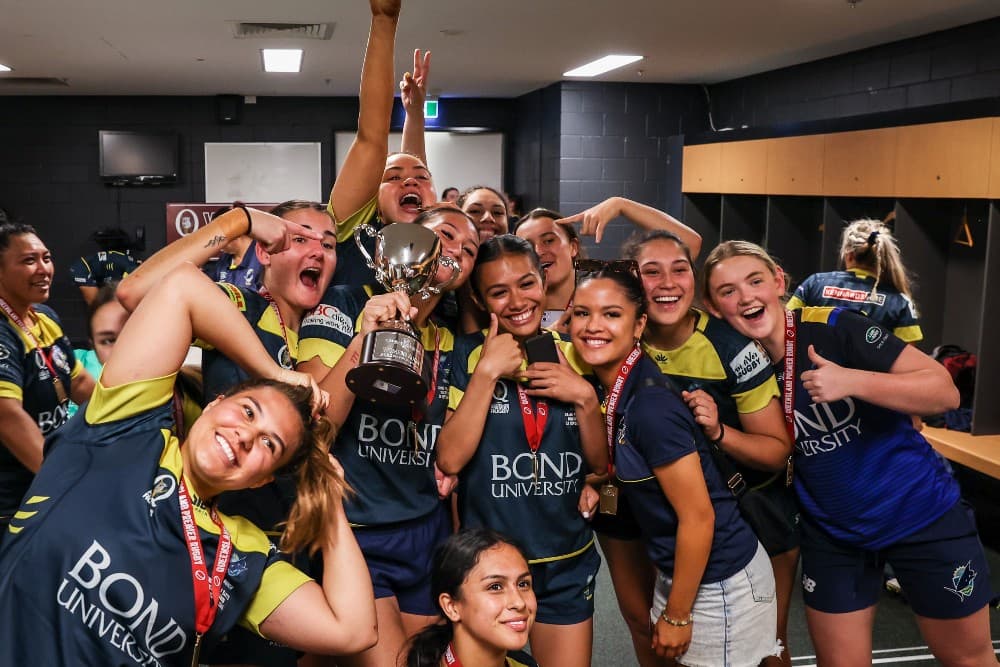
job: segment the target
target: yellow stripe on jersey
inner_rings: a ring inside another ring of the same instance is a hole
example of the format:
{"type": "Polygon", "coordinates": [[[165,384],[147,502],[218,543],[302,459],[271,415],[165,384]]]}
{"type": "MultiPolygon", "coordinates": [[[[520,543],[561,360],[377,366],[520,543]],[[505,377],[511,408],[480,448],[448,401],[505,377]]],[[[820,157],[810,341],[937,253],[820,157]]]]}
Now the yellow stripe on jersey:
{"type": "MultiPolygon", "coordinates": [[[[57,323],[44,313],[37,310],[33,312],[35,319],[35,323],[29,327],[32,334],[38,341],[42,347],[49,347],[55,343],[64,336],[64,332],[57,323]]],[[[31,341],[21,327],[15,325],[11,319],[4,313],[0,313],[5,318],[10,321],[13,329],[21,340],[24,347],[25,352],[35,349],[35,345],[31,341]]]]}
{"type": "Polygon", "coordinates": [[[314,358],[319,357],[325,366],[332,369],[344,354],[347,349],[327,339],[313,338],[303,339],[298,351],[299,355],[297,359],[298,363],[304,363],[314,358]]]}
{"type": "Polygon", "coordinates": [[[786,304],[786,308],[789,310],[797,310],[802,308],[808,305],[798,297],[794,295],[789,298],[786,304]]]}
{"type": "Polygon", "coordinates": [[[7,381],[0,381],[0,398],[9,398],[14,399],[20,402],[23,402],[23,389],[20,385],[7,381]]]}
{"type": "Polygon", "coordinates": [[[897,327],[892,333],[905,342],[910,343],[915,343],[923,340],[923,335],[921,327],[918,325],[907,326],[897,327]]]}
{"type": "Polygon", "coordinates": [[[833,307],[804,307],[801,311],[801,322],[809,322],[827,324],[830,315],[834,309],[833,307]]]}
{"type": "Polygon", "coordinates": [[[102,424],[132,417],[164,404],[172,399],[176,372],[163,377],[141,380],[109,388],[98,381],[86,411],[86,421],[91,424],[102,424]]]}
{"type": "Polygon", "coordinates": [[[581,548],[569,553],[560,555],[528,560],[529,565],[558,561],[575,557],[581,555],[589,549],[593,547],[595,538],[591,537],[590,541],[581,548]]]}
{"type": "Polygon", "coordinates": [[[247,306],[245,298],[243,294],[237,286],[226,282],[220,282],[216,284],[221,288],[232,303],[234,303],[241,312],[245,312],[247,310],[247,306]]]}
{"type": "Polygon", "coordinates": [[[656,362],[663,374],[674,375],[718,381],[725,380],[727,376],[726,370],[713,345],[701,332],[696,330],[684,345],[677,350],[661,350],[645,342],[642,343],[643,350],[656,362]],[[684,349],[683,354],[678,354],[680,349],[684,349]]]}
{"type": "Polygon", "coordinates": [[[83,365],[79,359],[76,359],[76,362],[72,370],[70,375],[71,379],[75,379],[84,369],[83,365]]]}
{"type": "Polygon", "coordinates": [[[35,504],[43,502],[49,500],[49,496],[32,496],[25,501],[24,500],[24,504],[35,504]]]}
{"type": "Polygon", "coordinates": [[[332,201],[328,203],[327,210],[336,223],[337,243],[353,242],[352,238],[355,228],[372,218],[377,209],[377,195],[370,200],[360,209],[343,220],[339,219],[336,212],[333,208],[332,201]]]}
{"type": "Polygon", "coordinates": [[[257,327],[262,331],[265,331],[279,337],[287,337],[287,341],[289,349],[289,353],[293,359],[297,359],[298,355],[299,339],[298,332],[290,328],[283,327],[273,307],[269,304],[262,314],[257,323],[257,327]]]}
{"type": "Polygon", "coordinates": [[[265,569],[259,588],[238,623],[262,637],[260,626],[274,610],[298,588],[312,579],[285,561],[276,561],[265,569]]]}
{"type": "Polygon", "coordinates": [[[17,511],[12,518],[17,519],[27,519],[37,514],[37,511],[17,511]]]}

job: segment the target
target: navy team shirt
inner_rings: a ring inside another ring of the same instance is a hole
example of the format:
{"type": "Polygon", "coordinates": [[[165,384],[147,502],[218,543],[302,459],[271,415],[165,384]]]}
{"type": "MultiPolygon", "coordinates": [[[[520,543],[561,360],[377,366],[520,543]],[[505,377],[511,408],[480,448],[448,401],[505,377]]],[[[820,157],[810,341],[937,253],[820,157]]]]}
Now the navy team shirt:
{"type": "MultiPolygon", "coordinates": [[[[89,405],[51,440],[49,452],[0,546],[0,665],[190,665],[195,637],[195,620],[191,562],[183,533],[177,494],[178,479],[182,469],[180,445],[172,433],[171,399],[175,375],[106,389],[98,384],[89,405]]],[[[279,558],[275,548],[258,529],[242,518],[219,515],[233,538],[233,551],[222,590],[217,617],[202,641],[206,652],[237,623],[259,633],[259,623],[309,578],[279,558]]],[[[213,563],[220,533],[204,504],[189,491],[207,564],[213,563]]]]}
{"type": "MultiPolygon", "coordinates": [[[[495,384],[489,409],[477,450],[459,474],[458,499],[462,526],[486,526],[512,537],[522,546],[530,562],[557,560],[577,555],[593,544],[593,531],[578,510],[579,497],[589,470],[583,455],[576,412],[574,406],[551,400],[547,401],[548,415],[538,452],[539,470],[536,482],[515,380],[502,378],[495,384]]],[[[456,341],[448,408],[457,409],[482,354],[485,331],[461,336],[456,341]]],[[[571,343],[559,342],[567,359],[576,362],[571,343]]],[[[537,420],[537,400],[529,397],[531,403],[537,420]]],[[[574,369],[579,372],[585,369],[577,362],[574,369]]]]}
{"type": "MultiPolygon", "coordinates": [[[[448,378],[455,338],[449,329],[430,323],[419,332],[425,352],[423,368],[424,378],[430,388],[436,347],[438,362],[435,391],[427,409],[415,419],[411,409],[356,400],[335,441],[333,452],[345,470],[345,478],[357,493],[345,500],[345,512],[353,525],[375,526],[421,518],[436,510],[440,504],[434,472],[434,453],[437,437],[443,423],[448,400],[448,378]],[[416,438],[408,427],[411,420],[416,424],[416,438]]],[[[303,320],[299,334],[300,340],[299,359],[302,363],[318,356],[331,369],[340,359],[352,339],[365,304],[372,294],[372,288],[337,285],[329,287],[319,306],[303,320]]]]}
{"type": "Polygon", "coordinates": [[[728,578],[747,565],[756,553],[759,541],[739,513],[735,498],[723,482],[712,460],[700,428],[677,392],[668,387],[657,365],[643,354],[625,382],[619,402],[620,416],[616,415],[614,461],[620,489],[626,495],[640,527],[650,556],[659,569],[668,575],[673,572],[676,549],[677,514],[664,495],[652,469],[670,464],[692,453],[697,453],[715,514],[714,533],[711,550],[701,583],[714,583],[728,578]]]}
{"type": "Polygon", "coordinates": [[[887,373],[907,345],[882,326],[847,309],[807,307],[795,312],[797,338],[794,397],[795,451],[795,489],[803,515],[836,539],[864,549],[879,549],[892,544],[933,523],[959,500],[959,487],[941,459],[913,426],[910,416],[851,397],[829,403],[814,403],[802,385],[801,373],[812,368],[807,351],[810,344],[823,357],[844,367],[887,373]]]}

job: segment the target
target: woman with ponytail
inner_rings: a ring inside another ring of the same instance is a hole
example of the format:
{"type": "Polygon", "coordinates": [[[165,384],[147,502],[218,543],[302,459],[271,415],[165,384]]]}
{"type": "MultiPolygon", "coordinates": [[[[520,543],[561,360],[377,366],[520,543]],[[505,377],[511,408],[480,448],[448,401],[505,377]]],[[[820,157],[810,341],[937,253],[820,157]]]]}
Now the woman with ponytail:
{"type": "Polygon", "coordinates": [[[840,307],[860,313],[891,330],[895,336],[909,343],[916,343],[923,339],[916,307],[913,301],[909,276],[903,263],[897,241],[889,227],[881,221],[873,219],[858,219],[844,227],[841,242],[840,258],[845,270],[813,274],[803,281],[788,302],[788,308],[794,310],[806,306],[840,307]]]}
{"type": "Polygon", "coordinates": [[[320,416],[328,398],[308,376],[278,366],[237,308],[194,265],[186,264],[171,272],[149,291],[125,326],[87,406],[49,442],[47,456],[9,528],[0,551],[0,612],[9,620],[0,631],[0,664],[64,664],[70,655],[74,664],[198,664],[238,623],[265,638],[304,651],[327,654],[362,651],[377,640],[373,586],[343,510],[344,480],[329,453],[330,427],[320,416]],[[265,485],[279,473],[297,476],[301,488],[281,543],[285,550],[321,552],[326,567],[320,585],[282,559],[262,531],[244,518],[218,512],[217,500],[222,493],[265,485]],[[171,432],[173,385],[192,338],[209,342],[256,378],[209,402],[182,442],[171,432]],[[46,641],[32,639],[39,627],[47,628],[46,641]]]}
{"type": "Polygon", "coordinates": [[[462,530],[448,539],[436,550],[431,577],[431,591],[442,616],[439,622],[429,626],[412,638],[408,649],[405,667],[539,667],[531,657],[519,650],[525,645],[534,621],[537,605],[527,562],[520,548],[503,535],[486,527],[462,530]]]}

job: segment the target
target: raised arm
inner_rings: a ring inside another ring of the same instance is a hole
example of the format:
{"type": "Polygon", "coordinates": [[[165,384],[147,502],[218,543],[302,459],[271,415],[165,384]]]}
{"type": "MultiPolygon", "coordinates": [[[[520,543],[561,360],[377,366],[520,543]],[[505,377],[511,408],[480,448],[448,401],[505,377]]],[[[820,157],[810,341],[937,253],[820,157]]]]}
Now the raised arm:
{"type": "Polygon", "coordinates": [[[207,225],[161,249],[131,273],[119,284],[116,293],[118,299],[127,310],[134,311],[144,296],[173,270],[185,263],[201,266],[218,253],[221,248],[235,238],[248,234],[265,249],[272,253],[279,252],[288,246],[291,233],[318,240],[323,236],[318,233],[295,223],[252,208],[235,208],[218,217],[207,225]]]}
{"type": "Polygon", "coordinates": [[[192,264],[185,263],[170,272],[152,287],[126,323],[114,348],[114,353],[103,369],[100,383],[105,387],[112,387],[132,382],[165,376],[177,371],[181,366],[192,340],[198,338],[214,346],[221,353],[252,375],[289,381],[288,372],[280,368],[270,357],[248,322],[223,292],[192,264]]]}
{"type": "Polygon", "coordinates": [[[642,230],[664,230],[677,235],[690,249],[692,258],[698,257],[703,242],[700,234],[665,212],[629,199],[615,196],[608,199],[580,213],[555,221],[562,224],[582,223],[580,235],[595,235],[595,242],[600,243],[604,230],[610,221],[617,217],[624,217],[642,230]]]}
{"type": "Polygon", "coordinates": [[[333,186],[330,197],[332,212],[338,224],[356,212],[377,193],[385,166],[394,93],[393,57],[395,36],[401,0],[370,0],[372,19],[361,79],[359,102],[358,131],[333,186]]]}
{"type": "Polygon", "coordinates": [[[401,144],[402,151],[419,157],[422,162],[427,165],[425,141],[425,126],[424,105],[430,68],[430,50],[422,55],[420,49],[415,49],[413,59],[413,73],[405,73],[400,83],[401,99],[405,114],[401,144]]]}

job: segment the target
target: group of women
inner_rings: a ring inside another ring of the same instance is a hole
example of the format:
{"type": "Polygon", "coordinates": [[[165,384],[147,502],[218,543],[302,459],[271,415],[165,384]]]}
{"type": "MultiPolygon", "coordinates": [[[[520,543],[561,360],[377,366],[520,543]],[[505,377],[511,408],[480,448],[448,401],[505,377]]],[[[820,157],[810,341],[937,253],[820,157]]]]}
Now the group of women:
{"type": "Polygon", "coordinates": [[[74,359],[54,313],[44,306],[53,275],[51,256],[32,227],[0,225],[0,442],[4,528],[0,554],[0,664],[16,664],[441,665],[582,667],[592,660],[595,579],[603,553],[640,665],[788,665],[787,612],[800,555],[808,624],[820,665],[856,665],[870,662],[872,621],[884,562],[895,567],[933,654],[945,665],[995,665],[987,620],[988,568],[968,509],[945,465],[915,429],[910,415],[940,412],[957,404],[957,393],[945,369],[892,333],[914,332],[915,316],[885,226],[867,232],[850,248],[848,267],[877,299],[836,299],[859,290],[819,291],[836,302],[815,308],[802,289],[793,312],[784,303],[787,278],[765,250],[749,242],[727,241],[708,252],[699,289],[693,268],[702,239],[677,219],[619,196],[571,217],[536,208],[511,229],[501,192],[480,185],[438,205],[423,154],[421,107],[431,61],[418,51],[400,86],[407,115],[403,153],[387,155],[398,0],[370,0],[373,20],[362,74],[358,132],[327,205],[290,201],[267,213],[236,204],[207,226],[158,252],[119,286],[116,340],[96,383],[74,359]],[[418,224],[431,231],[459,272],[441,266],[431,281],[445,293],[385,292],[350,237],[363,224],[418,224]],[[361,359],[366,334],[402,319],[422,343],[426,400],[402,407],[359,399],[346,378],[361,359]],[[250,238],[263,271],[260,288],[213,283],[196,268],[237,238],[250,238]],[[618,216],[633,222],[640,235],[612,262],[584,258],[580,235],[596,237],[618,216]],[[205,404],[197,417],[178,373],[192,339],[203,348],[205,404]],[[744,487],[774,506],[764,547],[741,508],[744,487]],[[869,320],[846,307],[903,302],[914,319],[897,325],[869,320]],[[67,422],[68,398],[85,406],[67,422]]]}

